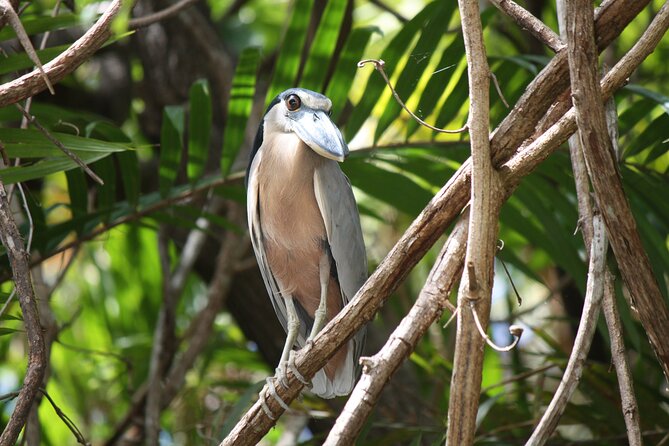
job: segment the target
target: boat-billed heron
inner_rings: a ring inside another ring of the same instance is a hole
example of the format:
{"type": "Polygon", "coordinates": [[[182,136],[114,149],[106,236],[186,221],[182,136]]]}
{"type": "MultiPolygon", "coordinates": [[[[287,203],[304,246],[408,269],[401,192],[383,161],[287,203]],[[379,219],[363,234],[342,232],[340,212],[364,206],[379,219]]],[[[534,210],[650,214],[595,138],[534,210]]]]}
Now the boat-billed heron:
{"type": "MultiPolygon", "coordinates": [[[[294,88],[280,93],[269,105],[257,133],[247,172],[247,216],[252,243],[264,281],[276,313],[287,335],[277,372],[278,381],[283,383],[288,366],[302,382],[300,374],[293,368],[291,351],[296,344],[299,349],[313,338],[323,326],[347,304],[367,278],[366,256],[359,216],[350,183],[338,165],[348,154],[348,148],[339,130],[329,117],[332,104],[327,97],[306,89],[294,88]]],[[[312,378],[312,392],[324,399],[351,393],[356,377],[365,335],[362,329],[329,360],[327,364],[312,378]]]]}

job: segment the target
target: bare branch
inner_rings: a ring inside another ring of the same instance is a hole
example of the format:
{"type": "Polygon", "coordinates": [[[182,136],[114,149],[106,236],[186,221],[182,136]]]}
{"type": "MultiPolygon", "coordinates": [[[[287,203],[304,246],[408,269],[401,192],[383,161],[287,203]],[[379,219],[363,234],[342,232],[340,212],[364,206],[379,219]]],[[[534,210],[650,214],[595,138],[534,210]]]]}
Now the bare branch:
{"type": "Polygon", "coordinates": [[[466,125],[460,129],[452,130],[443,129],[435,127],[425,122],[411,111],[402,100],[392,85],[384,69],[385,63],[383,60],[371,59],[366,59],[358,62],[357,67],[361,68],[368,63],[374,64],[375,69],[379,72],[390,89],[394,97],[401,107],[415,120],[422,125],[432,130],[442,133],[461,133],[467,130],[467,126],[466,125]]]}
{"type": "Polygon", "coordinates": [[[454,445],[471,445],[474,440],[478,402],[481,386],[485,332],[489,317],[495,254],[497,250],[498,216],[502,200],[502,183],[492,163],[489,132],[489,104],[490,74],[484,42],[478,0],[458,0],[459,5],[467,63],[470,99],[469,128],[471,151],[471,209],[465,263],[468,267],[464,270],[458,293],[458,308],[456,340],[450,396],[449,400],[446,443],[454,445]],[[482,322],[478,321],[480,312],[482,322]],[[465,311],[466,306],[472,311],[465,311]]]}
{"type": "Polygon", "coordinates": [[[135,30],[141,28],[146,27],[169,18],[177,14],[184,9],[198,2],[200,0],[179,0],[179,1],[162,10],[156,12],[145,16],[131,19],[128,23],[128,29],[135,30]]]}
{"type": "MultiPolygon", "coordinates": [[[[597,56],[590,3],[585,0],[579,2],[568,15],[572,20],[568,26],[569,60],[573,99],[588,173],[594,189],[596,201],[604,219],[614,253],[625,283],[631,294],[633,303],[666,376],[669,377],[669,345],[665,340],[669,338],[669,311],[660,290],[641,240],[622,185],[615,155],[609,137],[602,98],[598,83],[597,56]]],[[[635,46],[642,44],[654,47],[669,26],[669,4],[665,3],[635,46]]]]}
{"type": "Polygon", "coordinates": [[[11,212],[7,195],[4,185],[0,181],[0,238],[7,251],[22,313],[26,333],[28,341],[28,365],[22,388],[12,414],[0,437],[0,446],[9,446],[14,444],[27,419],[31,406],[41,384],[46,368],[45,346],[33,289],[27,252],[11,212]]]}
{"type": "Polygon", "coordinates": [[[597,320],[600,312],[600,305],[604,290],[605,272],[607,246],[606,233],[601,216],[597,214],[593,220],[593,238],[590,253],[590,259],[584,306],[576,337],[568,363],[559,386],[541,420],[526,445],[531,446],[537,446],[545,444],[554,431],[573,393],[578,385],[596,327],[597,320]]]}
{"type": "Polygon", "coordinates": [[[557,34],[540,20],[518,4],[511,0],[490,0],[495,6],[506,14],[519,25],[522,29],[526,30],[541,42],[547,46],[556,53],[564,48],[565,45],[557,34]]]}
{"type": "MultiPolygon", "coordinates": [[[[56,83],[84,62],[107,41],[111,34],[110,29],[111,22],[121,9],[121,4],[130,0],[113,0],[105,12],[91,28],[65,51],[53,60],[43,66],[44,71],[52,83],[56,83]]],[[[44,90],[45,86],[40,72],[36,70],[10,82],[0,85],[0,107],[20,101],[36,94],[44,90]]]]}
{"type": "Polygon", "coordinates": [[[632,376],[626,355],[626,350],[622,331],[622,327],[617,307],[616,301],[613,275],[608,273],[605,280],[604,291],[603,310],[610,337],[612,358],[618,379],[622,405],[622,410],[629,442],[629,446],[640,446],[643,444],[641,437],[639,411],[634,390],[632,376]]]}
{"type": "Polygon", "coordinates": [[[0,0],[0,15],[6,19],[14,30],[20,43],[23,47],[26,53],[37,68],[39,74],[42,78],[51,95],[55,94],[53,87],[47,75],[44,70],[30,39],[25,30],[16,12],[8,0],[0,0]]]}

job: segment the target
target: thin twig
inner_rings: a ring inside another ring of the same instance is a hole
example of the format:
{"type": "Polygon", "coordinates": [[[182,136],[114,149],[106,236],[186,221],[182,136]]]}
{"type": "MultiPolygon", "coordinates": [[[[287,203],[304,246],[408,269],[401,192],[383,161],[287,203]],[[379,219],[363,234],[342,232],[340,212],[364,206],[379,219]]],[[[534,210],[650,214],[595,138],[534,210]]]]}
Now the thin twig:
{"type": "Polygon", "coordinates": [[[513,1],[511,0],[490,0],[497,8],[505,13],[523,29],[526,30],[541,42],[543,43],[556,53],[565,47],[565,44],[555,32],[528,11],[513,1]]]}
{"type": "Polygon", "coordinates": [[[487,334],[484,329],[481,323],[476,310],[474,303],[470,301],[469,307],[473,315],[475,323],[480,335],[486,342],[490,347],[499,352],[507,352],[513,349],[519,342],[523,332],[524,331],[522,327],[515,325],[509,326],[509,332],[514,338],[511,344],[505,347],[498,346],[487,334]]]}
{"type": "Polygon", "coordinates": [[[601,215],[596,214],[593,219],[593,237],[590,252],[590,258],[584,305],[575,341],[562,379],[546,411],[526,444],[528,446],[540,446],[546,443],[556,428],[560,419],[580,380],[595,331],[597,321],[600,311],[600,305],[604,292],[606,257],[608,243],[604,226],[601,215]]]}
{"type": "Polygon", "coordinates": [[[50,141],[85,171],[94,181],[101,185],[104,185],[104,181],[83,162],[79,157],[56,138],[44,127],[40,124],[36,117],[32,115],[22,106],[18,102],[15,105],[32,125],[36,128],[50,141]]]}
{"type": "Polygon", "coordinates": [[[395,99],[406,112],[410,114],[412,118],[422,125],[435,131],[442,133],[454,134],[455,133],[462,133],[467,131],[467,125],[457,130],[448,130],[435,127],[427,123],[413,113],[404,103],[392,85],[384,69],[385,63],[383,60],[378,59],[366,59],[358,62],[357,67],[361,68],[368,63],[374,64],[375,69],[379,72],[390,89],[395,99]]]}
{"type": "Polygon", "coordinates": [[[83,434],[73,421],[60,408],[44,388],[40,388],[39,390],[47,399],[58,416],[72,433],[80,444],[87,446],[91,444],[85,439],[83,434]]]}
{"type": "Polygon", "coordinates": [[[489,72],[497,93],[505,107],[508,108],[510,107],[508,103],[503,94],[496,76],[493,72],[489,72]]]}
{"type": "Polygon", "coordinates": [[[22,312],[24,324],[28,341],[28,365],[22,388],[12,414],[0,437],[0,446],[6,446],[13,445],[26,422],[29,412],[45,373],[46,363],[45,346],[31,278],[27,251],[12,214],[4,184],[0,180],[0,238],[7,251],[11,266],[14,282],[22,312]]]}
{"type": "Polygon", "coordinates": [[[179,1],[157,12],[144,16],[130,19],[128,23],[128,29],[133,30],[146,27],[169,18],[175,15],[184,9],[198,2],[200,0],[179,0],[179,1]]]}

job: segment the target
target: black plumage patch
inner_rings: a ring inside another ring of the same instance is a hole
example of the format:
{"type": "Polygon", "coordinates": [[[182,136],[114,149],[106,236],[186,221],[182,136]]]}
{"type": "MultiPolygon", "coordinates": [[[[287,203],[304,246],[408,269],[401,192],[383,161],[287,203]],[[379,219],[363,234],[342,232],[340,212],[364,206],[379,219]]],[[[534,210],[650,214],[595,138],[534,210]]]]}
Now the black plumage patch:
{"type": "Polygon", "coordinates": [[[245,182],[245,186],[248,187],[248,183],[249,179],[250,169],[254,159],[263,142],[264,128],[264,119],[268,112],[276,105],[281,101],[280,96],[281,95],[277,95],[270,103],[267,108],[259,125],[254,141],[248,164],[246,171],[245,182]]]}

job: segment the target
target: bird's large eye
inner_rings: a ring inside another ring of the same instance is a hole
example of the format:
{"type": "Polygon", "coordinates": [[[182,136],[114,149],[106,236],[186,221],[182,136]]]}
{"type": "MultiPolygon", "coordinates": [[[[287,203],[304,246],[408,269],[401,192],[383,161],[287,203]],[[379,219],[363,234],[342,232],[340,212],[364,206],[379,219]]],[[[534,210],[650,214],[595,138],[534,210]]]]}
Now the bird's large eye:
{"type": "Polygon", "coordinates": [[[291,94],[286,98],[285,103],[289,111],[295,111],[299,109],[301,105],[301,101],[298,95],[294,94],[291,94]]]}

